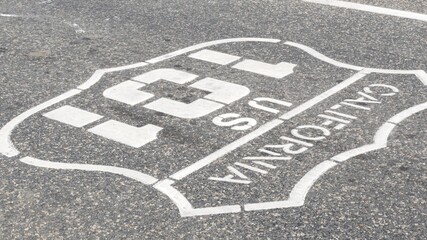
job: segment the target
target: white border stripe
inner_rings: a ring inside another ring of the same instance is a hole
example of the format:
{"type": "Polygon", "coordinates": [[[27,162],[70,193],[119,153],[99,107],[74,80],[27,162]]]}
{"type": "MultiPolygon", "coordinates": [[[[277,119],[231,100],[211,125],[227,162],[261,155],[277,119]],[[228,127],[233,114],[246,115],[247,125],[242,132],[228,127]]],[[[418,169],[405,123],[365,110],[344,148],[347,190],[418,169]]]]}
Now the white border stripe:
{"type": "Polygon", "coordinates": [[[327,160],[320,163],[313,168],[303,176],[293,188],[289,196],[289,199],[284,201],[265,202],[259,203],[250,203],[244,205],[244,210],[246,211],[265,210],[270,209],[285,208],[302,206],[309,191],[314,183],[325,173],[330,169],[337,165],[337,163],[327,160]]]}
{"type": "Polygon", "coordinates": [[[202,43],[185,48],[176,51],[171,53],[154,58],[147,61],[145,62],[152,63],[156,63],[176,56],[200,49],[215,45],[227,43],[242,42],[264,42],[277,43],[281,41],[282,40],[277,39],[259,38],[231,38],[229,39],[224,39],[207,42],[202,43]]]}
{"type": "Polygon", "coordinates": [[[304,51],[314,57],[325,62],[338,67],[360,71],[364,69],[364,67],[362,67],[345,63],[340,62],[330,58],[313,49],[309,47],[298,43],[288,41],[283,44],[298,48],[304,51]]]}
{"type": "Polygon", "coordinates": [[[397,10],[388,8],[378,7],[375,6],[356,3],[343,1],[333,0],[302,0],[305,2],[320,4],[337,7],[357,10],[374,13],[392,16],[411,19],[423,21],[427,22],[427,15],[408,11],[397,10]]]}
{"type": "Polygon", "coordinates": [[[286,120],[290,119],[299,114],[312,107],[318,103],[333,95],[352,84],[359,80],[368,74],[370,72],[364,71],[363,70],[359,72],[328,90],[319,95],[300,105],[294,108],[288,112],[279,117],[281,118],[280,119],[286,120]]]}
{"type": "Polygon", "coordinates": [[[98,82],[102,77],[105,73],[109,73],[112,72],[125,70],[135,68],[142,67],[148,65],[148,63],[142,62],[138,63],[133,64],[117,67],[104,69],[96,70],[92,76],[86,81],[77,87],[78,89],[85,90],[89,88],[98,82]]]}
{"type": "Polygon", "coordinates": [[[397,114],[387,121],[394,124],[398,124],[407,118],[419,112],[423,111],[427,109],[427,101],[426,103],[420,104],[407,109],[397,114]]]}
{"type": "Polygon", "coordinates": [[[208,215],[230,213],[236,213],[241,211],[241,207],[238,205],[231,205],[215,207],[199,208],[195,209],[183,194],[173,187],[171,185],[175,182],[169,179],[165,179],[158,182],[153,187],[167,196],[171,199],[174,204],[178,207],[181,217],[199,216],[208,215]]]}
{"type": "Polygon", "coordinates": [[[57,169],[80,170],[87,171],[104,172],[116,174],[124,176],[135,180],[144,184],[149,185],[156,183],[158,180],[151,176],[137,171],[124,168],[109,166],[102,165],[80,164],[68,163],[54,162],[42,160],[31,157],[25,157],[19,160],[29,165],[46,168],[57,169]]]}
{"type": "Polygon", "coordinates": [[[263,125],[257,129],[250,133],[220,149],[214,152],[206,157],[183,169],[177,172],[169,177],[176,180],[180,180],[184,178],[194,172],[208,165],[216,160],[239,147],[256,138],[262,135],[267,132],[283,123],[282,120],[275,119],[263,125]]]}
{"type": "Polygon", "coordinates": [[[18,155],[19,151],[16,149],[11,141],[10,136],[14,128],[19,124],[32,115],[44,109],[64,100],[80,93],[82,91],[77,89],[73,89],[60,95],[43,103],[36,106],[28,110],[17,116],[10,121],[0,129],[0,153],[8,157],[12,157],[18,155]]]}

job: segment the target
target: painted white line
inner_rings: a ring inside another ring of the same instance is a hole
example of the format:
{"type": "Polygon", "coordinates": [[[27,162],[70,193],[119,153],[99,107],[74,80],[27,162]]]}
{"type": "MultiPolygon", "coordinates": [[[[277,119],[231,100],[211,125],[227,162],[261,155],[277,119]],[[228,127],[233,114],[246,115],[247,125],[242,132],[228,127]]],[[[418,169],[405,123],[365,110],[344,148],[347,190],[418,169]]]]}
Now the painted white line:
{"type": "Polygon", "coordinates": [[[100,119],[104,117],[101,115],[77,108],[69,105],[66,105],[59,108],[53,110],[42,115],[45,117],[68,125],[70,125],[76,127],[82,127],[99,120],[100,119]]]}
{"type": "Polygon", "coordinates": [[[390,119],[389,118],[388,122],[396,124],[398,124],[407,118],[419,112],[427,109],[427,101],[426,103],[420,104],[407,109],[397,114],[390,119]]]}
{"type": "Polygon", "coordinates": [[[13,18],[21,17],[21,16],[13,14],[0,14],[1,17],[13,17],[11,18],[15,17],[13,18]]]}
{"type": "Polygon", "coordinates": [[[398,17],[411,19],[423,21],[427,22],[427,15],[413,12],[398,10],[388,8],[378,7],[375,6],[356,3],[343,1],[333,0],[302,0],[306,2],[307,2],[320,4],[337,7],[357,10],[374,13],[398,17]]]}
{"type": "Polygon", "coordinates": [[[47,161],[34,158],[30,157],[25,157],[19,160],[29,165],[46,168],[57,169],[78,170],[98,172],[103,172],[121,175],[135,180],[142,183],[146,185],[150,185],[155,183],[159,180],[151,176],[134,170],[123,168],[110,166],[100,165],[83,164],[65,163],[47,161]]]}
{"type": "Polygon", "coordinates": [[[317,96],[298,106],[294,108],[288,112],[279,117],[281,118],[280,119],[286,120],[290,119],[303,112],[312,107],[318,103],[333,95],[352,84],[359,80],[368,74],[368,73],[370,73],[363,70],[357,73],[349,78],[340,83],[336,85],[330,89],[317,96]]]}
{"type": "Polygon", "coordinates": [[[119,67],[102,69],[96,70],[95,72],[88,80],[77,87],[78,89],[85,90],[89,88],[100,80],[104,74],[112,72],[125,70],[139,67],[143,67],[149,63],[155,63],[175,57],[189,52],[201,49],[207,47],[220,44],[236,42],[264,42],[277,43],[281,41],[277,39],[259,38],[231,38],[229,39],[224,39],[212,41],[194,45],[186,48],[181,49],[165,55],[163,55],[147,61],[119,67]]]}
{"type": "Polygon", "coordinates": [[[266,167],[272,169],[276,169],[277,167],[271,164],[266,163],[261,161],[253,161],[253,163],[266,167]]]}
{"type": "Polygon", "coordinates": [[[109,68],[97,70],[94,73],[89,79],[77,87],[78,89],[85,90],[89,88],[95,84],[101,79],[103,75],[107,73],[125,70],[135,68],[142,67],[148,65],[148,63],[142,62],[124,66],[109,68]]]}
{"type": "Polygon", "coordinates": [[[324,112],[334,114],[339,116],[355,120],[356,118],[357,120],[357,117],[350,115],[334,111],[330,110],[327,110],[324,112]]]}
{"type": "Polygon", "coordinates": [[[335,66],[348,69],[359,71],[364,70],[367,72],[377,73],[392,74],[413,74],[417,76],[421,81],[425,85],[427,85],[427,73],[423,70],[398,70],[390,69],[368,68],[349,64],[340,62],[330,58],[311,48],[307,46],[297,43],[288,41],[283,44],[298,48],[316,58],[320,60],[335,66]]]}
{"type": "Polygon", "coordinates": [[[182,169],[169,177],[176,180],[180,180],[194,172],[197,171],[213,162],[219,158],[234,150],[239,147],[256,138],[276,127],[284,122],[281,120],[275,119],[263,125],[257,129],[250,133],[235,141],[216,151],[202,159],[183,169],[182,169]]]}
{"type": "Polygon", "coordinates": [[[283,78],[293,73],[293,70],[296,66],[297,65],[285,62],[281,62],[277,64],[271,64],[259,61],[247,59],[244,60],[234,65],[233,68],[254,73],[274,78],[279,79],[283,78]]]}
{"type": "Polygon", "coordinates": [[[125,123],[114,120],[109,120],[96,126],[95,126],[87,131],[99,136],[121,143],[134,148],[139,148],[157,139],[158,134],[163,128],[155,125],[149,124],[139,127],[132,126],[125,123]]]}
{"type": "Polygon", "coordinates": [[[10,138],[12,132],[16,126],[32,115],[44,109],[62,101],[78,94],[82,91],[77,89],[73,89],[45,102],[34,107],[29,109],[23,113],[17,116],[10,121],[0,129],[0,153],[8,157],[12,157],[18,155],[19,151],[15,148],[10,138]]]}
{"type": "Polygon", "coordinates": [[[249,170],[263,174],[267,174],[268,172],[264,170],[260,169],[256,167],[255,167],[245,164],[237,162],[235,162],[235,166],[236,165],[249,170]]]}
{"type": "Polygon", "coordinates": [[[224,53],[207,49],[203,49],[203,50],[197,52],[189,55],[190,58],[192,58],[217,64],[222,65],[227,65],[240,59],[241,57],[224,53]]]}
{"type": "Polygon", "coordinates": [[[245,157],[242,159],[247,160],[274,160],[285,161],[293,159],[290,157],[245,157]]]}
{"type": "Polygon", "coordinates": [[[330,58],[311,48],[307,46],[297,43],[287,41],[283,44],[298,48],[304,51],[314,57],[325,62],[338,67],[349,69],[353,70],[360,71],[364,69],[363,67],[353,65],[340,62],[330,58]]]}
{"type": "Polygon", "coordinates": [[[313,184],[326,172],[333,167],[337,165],[337,163],[327,160],[319,164],[313,168],[303,176],[293,188],[289,196],[288,200],[283,201],[279,201],[256,203],[250,203],[244,205],[244,210],[247,211],[265,210],[270,209],[285,208],[302,206],[309,191],[313,184]]]}
{"type": "Polygon", "coordinates": [[[407,118],[419,112],[423,111],[427,109],[427,102],[412,107],[405,110],[397,114],[391,118],[379,128],[374,137],[374,143],[355,148],[339,154],[331,158],[331,160],[339,162],[343,162],[352,158],[359,155],[372,151],[387,147],[388,138],[391,134],[393,130],[396,126],[407,118]]]}
{"type": "Polygon", "coordinates": [[[145,62],[151,63],[155,63],[180,55],[193,51],[219,44],[238,42],[262,42],[277,43],[281,41],[277,39],[259,38],[231,38],[229,39],[224,39],[206,42],[195,45],[175,51],[171,53],[154,58],[147,61],[145,62]]]}
{"type": "Polygon", "coordinates": [[[229,213],[235,213],[241,211],[241,207],[238,205],[230,205],[217,207],[199,208],[197,209],[193,208],[190,202],[178,190],[171,186],[175,182],[172,180],[166,179],[161,181],[160,181],[154,185],[154,188],[158,190],[170,198],[174,204],[178,207],[181,217],[199,216],[206,215],[220,214],[229,213]]]}
{"type": "Polygon", "coordinates": [[[235,168],[231,166],[228,166],[227,168],[229,171],[243,179],[247,179],[249,178],[235,168]]]}
{"type": "Polygon", "coordinates": [[[37,3],[39,4],[47,4],[52,2],[52,0],[47,0],[43,1],[37,3]]]}

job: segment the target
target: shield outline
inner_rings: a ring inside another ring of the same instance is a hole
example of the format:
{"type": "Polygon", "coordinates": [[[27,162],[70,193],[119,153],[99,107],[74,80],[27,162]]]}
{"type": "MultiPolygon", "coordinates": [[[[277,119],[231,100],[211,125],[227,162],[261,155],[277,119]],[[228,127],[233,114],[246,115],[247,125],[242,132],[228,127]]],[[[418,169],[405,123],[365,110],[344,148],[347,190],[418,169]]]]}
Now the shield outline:
{"type": "MultiPolygon", "coordinates": [[[[338,164],[361,154],[387,147],[388,138],[397,124],[416,113],[427,109],[427,102],[406,109],[397,114],[384,123],[377,131],[373,139],[373,143],[361,146],[341,153],[316,165],[303,176],[293,188],[287,200],[270,202],[250,203],[239,205],[231,205],[203,208],[194,208],[182,193],[172,186],[175,181],[168,178],[160,180],[141,172],[129,169],[103,165],[78,164],[54,162],[37,159],[29,156],[23,157],[19,161],[33,166],[56,169],[80,170],[111,173],[121,175],[133,179],[146,185],[150,185],[168,197],[178,208],[181,217],[208,215],[239,212],[261,210],[295,207],[302,206],[311,187],[324,173],[338,164]]],[[[98,82],[104,75],[108,73],[142,67],[159,62],[194,51],[221,44],[240,42],[257,42],[278,43],[282,40],[265,38],[230,38],[206,42],[187,47],[143,62],[117,67],[96,70],[89,79],[77,87],[27,110],[6,123],[0,130],[0,154],[10,158],[17,157],[21,153],[16,149],[11,139],[12,132],[18,125],[31,116],[55,104],[77,95],[83,91],[88,89],[98,82]]],[[[322,61],[337,67],[359,71],[355,74],[361,74],[365,75],[371,73],[414,75],[425,85],[427,85],[427,73],[422,70],[403,70],[368,68],[344,63],[328,57],[307,46],[297,43],[288,41],[283,44],[297,48],[322,61]]],[[[178,181],[192,173],[181,170],[169,177],[178,181]]],[[[281,119],[290,119],[292,114],[285,116],[281,119]]],[[[264,134],[275,127],[259,135],[264,134]]]]}

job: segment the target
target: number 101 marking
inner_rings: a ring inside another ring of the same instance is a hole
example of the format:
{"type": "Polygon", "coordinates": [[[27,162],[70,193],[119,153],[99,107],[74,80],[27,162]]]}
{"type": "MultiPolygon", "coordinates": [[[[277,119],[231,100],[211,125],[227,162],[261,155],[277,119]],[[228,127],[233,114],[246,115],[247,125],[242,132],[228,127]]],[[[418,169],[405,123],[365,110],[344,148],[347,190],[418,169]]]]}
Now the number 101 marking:
{"type": "MultiPolygon", "coordinates": [[[[145,104],[141,107],[183,119],[193,119],[202,117],[214,112],[229,104],[241,99],[250,93],[249,88],[241,85],[207,77],[193,83],[188,87],[210,92],[209,94],[190,103],[185,103],[167,98],[161,98],[145,104]]],[[[200,76],[185,71],[168,68],[163,68],[150,71],[106,89],[103,93],[104,97],[132,106],[146,102],[155,97],[152,93],[142,90],[149,84],[162,80],[181,85],[194,81],[200,76]]],[[[159,126],[148,124],[138,128],[112,119],[88,129],[89,132],[132,147],[138,148],[157,139],[158,133],[164,129],[159,126]]],[[[43,115],[51,119],[76,127],[83,127],[104,117],[100,115],[69,106],[64,106],[43,115]]],[[[294,64],[282,62],[275,65],[253,60],[244,60],[232,66],[234,68],[276,78],[282,78],[293,73],[294,64]]],[[[252,118],[242,118],[236,113],[227,113],[216,117],[212,121],[215,125],[227,127],[238,131],[250,129],[256,125],[257,121],[252,118]]],[[[202,50],[189,56],[197,59],[224,65],[222,59],[239,59],[240,57],[209,50],[202,50]]],[[[249,105],[255,108],[275,114],[280,111],[260,104],[263,102],[268,102],[288,107],[293,104],[287,102],[270,98],[259,97],[249,101],[249,105]]]]}

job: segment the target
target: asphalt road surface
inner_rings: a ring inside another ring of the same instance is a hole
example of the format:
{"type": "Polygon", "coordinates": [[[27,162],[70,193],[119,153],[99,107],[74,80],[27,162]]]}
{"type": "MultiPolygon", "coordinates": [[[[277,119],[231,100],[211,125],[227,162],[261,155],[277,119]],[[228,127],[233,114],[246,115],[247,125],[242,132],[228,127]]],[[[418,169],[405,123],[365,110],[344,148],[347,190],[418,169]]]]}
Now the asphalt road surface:
{"type": "Polygon", "coordinates": [[[158,1],[40,0],[34,1],[8,0],[0,3],[0,239],[381,239],[427,239],[427,1],[378,0],[374,1],[273,0],[194,1],[190,0],[158,1]]]}

